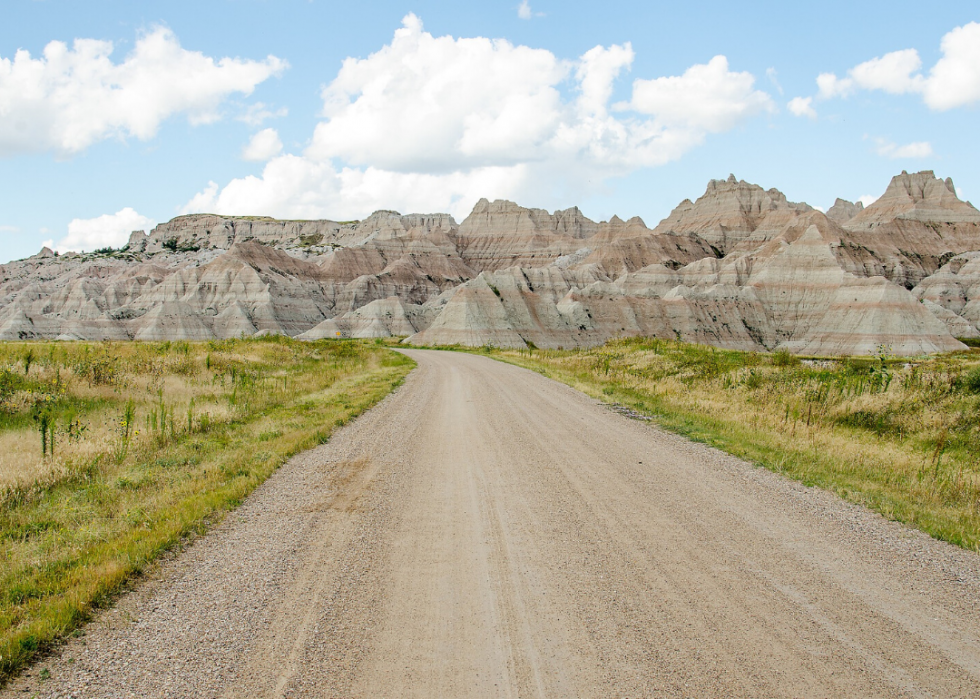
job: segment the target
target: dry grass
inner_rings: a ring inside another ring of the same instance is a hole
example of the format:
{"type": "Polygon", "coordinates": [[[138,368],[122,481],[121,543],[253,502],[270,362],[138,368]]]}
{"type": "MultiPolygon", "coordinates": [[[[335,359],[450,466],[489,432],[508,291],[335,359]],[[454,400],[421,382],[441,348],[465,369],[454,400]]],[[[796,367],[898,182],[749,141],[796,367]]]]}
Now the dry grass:
{"type": "Polygon", "coordinates": [[[484,350],[493,356],[531,368],[609,402],[618,402],[655,417],[661,425],[798,479],[828,489],[940,538],[970,549],[980,550],[980,351],[965,352],[925,359],[907,360],[885,356],[831,360],[804,360],[781,353],[770,355],[737,352],[662,340],[638,338],[612,342],[600,348],[568,351],[519,351],[484,350]]]}
{"type": "Polygon", "coordinates": [[[20,343],[0,345],[0,561],[0,683],[39,651],[71,632],[149,562],[235,505],[294,453],[326,440],[334,429],[377,402],[405,377],[412,362],[378,345],[345,341],[302,343],[279,337],[261,340],[202,343],[20,343]],[[46,453],[42,456],[41,415],[49,426],[46,453]],[[53,457],[49,447],[52,432],[56,443],[53,457]]]}

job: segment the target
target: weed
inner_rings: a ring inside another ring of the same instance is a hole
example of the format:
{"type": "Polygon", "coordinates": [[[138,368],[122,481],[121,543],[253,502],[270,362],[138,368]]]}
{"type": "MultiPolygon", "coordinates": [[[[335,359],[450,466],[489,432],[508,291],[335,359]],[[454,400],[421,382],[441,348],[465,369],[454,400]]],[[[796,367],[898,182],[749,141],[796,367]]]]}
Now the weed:
{"type": "Polygon", "coordinates": [[[966,373],[963,379],[963,386],[966,391],[975,394],[980,394],[980,367],[977,367],[966,373]]]}
{"type": "Polygon", "coordinates": [[[773,366],[780,367],[794,367],[800,365],[800,359],[785,349],[779,349],[771,355],[772,362],[773,366]]]}
{"type": "Polygon", "coordinates": [[[25,343],[0,345],[0,561],[0,682],[34,656],[71,633],[154,558],[192,532],[200,532],[216,514],[234,507],[293,453],[326,441],[332,430],[379,400],[405,376],[412,362],[373,343],[357,341],[306,343],[280,338],[268,341],[232,340],[207,343],[26,343],[34,358],[28,375],[9,371],[23,362],[25,343]],[[42,458],[37,456],[38,436],[41,440],[42,458]]]}

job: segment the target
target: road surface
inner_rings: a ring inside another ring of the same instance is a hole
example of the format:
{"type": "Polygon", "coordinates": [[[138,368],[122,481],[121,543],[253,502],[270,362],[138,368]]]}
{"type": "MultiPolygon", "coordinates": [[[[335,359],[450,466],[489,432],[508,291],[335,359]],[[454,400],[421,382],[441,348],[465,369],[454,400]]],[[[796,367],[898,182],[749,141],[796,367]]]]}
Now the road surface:
{"type": "Polygon", "coordinates": [[[4,696],[181,697],[709,697],[980,696],[980,558],[839,500],[612,411],[580,393],[522,369],[461,353],[409,351],[419,366],[398,391],[321,447],[294,458],[221,524],[64,647],[8,687],[4,696]]]}

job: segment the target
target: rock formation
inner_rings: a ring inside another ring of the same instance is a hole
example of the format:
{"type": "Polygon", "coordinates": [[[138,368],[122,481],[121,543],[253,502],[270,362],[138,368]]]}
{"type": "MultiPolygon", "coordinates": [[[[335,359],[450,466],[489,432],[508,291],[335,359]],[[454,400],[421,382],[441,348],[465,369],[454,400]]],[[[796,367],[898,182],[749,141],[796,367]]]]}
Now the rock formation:
{"type": "Polygon", "coordinates": [[[361,222],[285,221],[259,217],[181,216],[146,233],[134,231],[126,247],[117,252],[56,255],[47,248],[30,258],[0,266],[0,339],[204,339],[283,334],[305,339],[407,336],[412,343],[556,347],[592,346],[623,335],[659,336],[746,350],[784,349],[811,355],[866,354],[885,349],[899,355],[915,355],[963,348],[957,338],[980,338],[980,212],[957,198],[952,182],[925,172],[895,176],[884,195],[868,208],[839,199],[825,215],[778,192],[734,179],[711,180],[703,197],[683,202],[652,230],[639,218],[591,222],[576,207],[552,213],[507,202],[481,200],[461,224],[444,214],[406,215],[380,210],[361,222]]]}
{"type": "Polygon", "coordinates": [[[711,180],[704,195],[693,203],[686,200],[676,207],[656,228],[655,232],[693,233],[697,235],[722,253],[727,254],[739,246],[744,249],[767,240],[797,215],[813,210],[808,205],[789,202],[783,194],[776,189],[764,190],[759,186],[736,180],[733,174],[726,180],[711,180]]]}
{"type": "Polygon", "coordinates": [[[854,203],[837,197],[833,206],[827,210],[826,216],[836,223],[842,225],[864,210],[864,204],[861,202],[854,203]]]}

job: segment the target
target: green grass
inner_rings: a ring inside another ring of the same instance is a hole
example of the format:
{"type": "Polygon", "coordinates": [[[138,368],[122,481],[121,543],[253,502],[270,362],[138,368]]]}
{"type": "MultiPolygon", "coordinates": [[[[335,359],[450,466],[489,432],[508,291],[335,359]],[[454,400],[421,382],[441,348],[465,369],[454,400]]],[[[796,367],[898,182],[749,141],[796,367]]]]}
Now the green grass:
{"type": "Polygon", "coordinates": [[[657,339],[633,338],[590,349],[562,351],[510,351],[484,347],[477,352],[537,371],[602,400],[621,404],[652,417],[662,427],[715,447],[810,485],[820,487],[922,530],[935,537],[980,552],[980,352],[974,351],[910,360],[888,357],[806,360],[784,353],[766,354],[738,352],[657,339]]]}
{"type": "Polygon", "coordinates": [[[40,439],[28,415],[40,405],[60,416],[69,411],[77,423],[89,426],[80,439],[71,442],[64,419],[58,422],[59,451],[39,462],[51,468],[28,482],[9,476],[0,505],[0,647],[0,683],[84,623],[97,608],[110,602],[134,577],[162,553],[203,530],[233,508],[292,455],[328,440],[333,431],[376,403],[402,381],[414,363],[380,345],[347,341],[298,342],[279,337],[260,340],[202,343],[0,344],[0,367],[17,378],[0,403],[0,438],[40,455],[40,439]],[[36,355],[29,373],[23,377],[23,355],[32,349],[36,355]]]}

